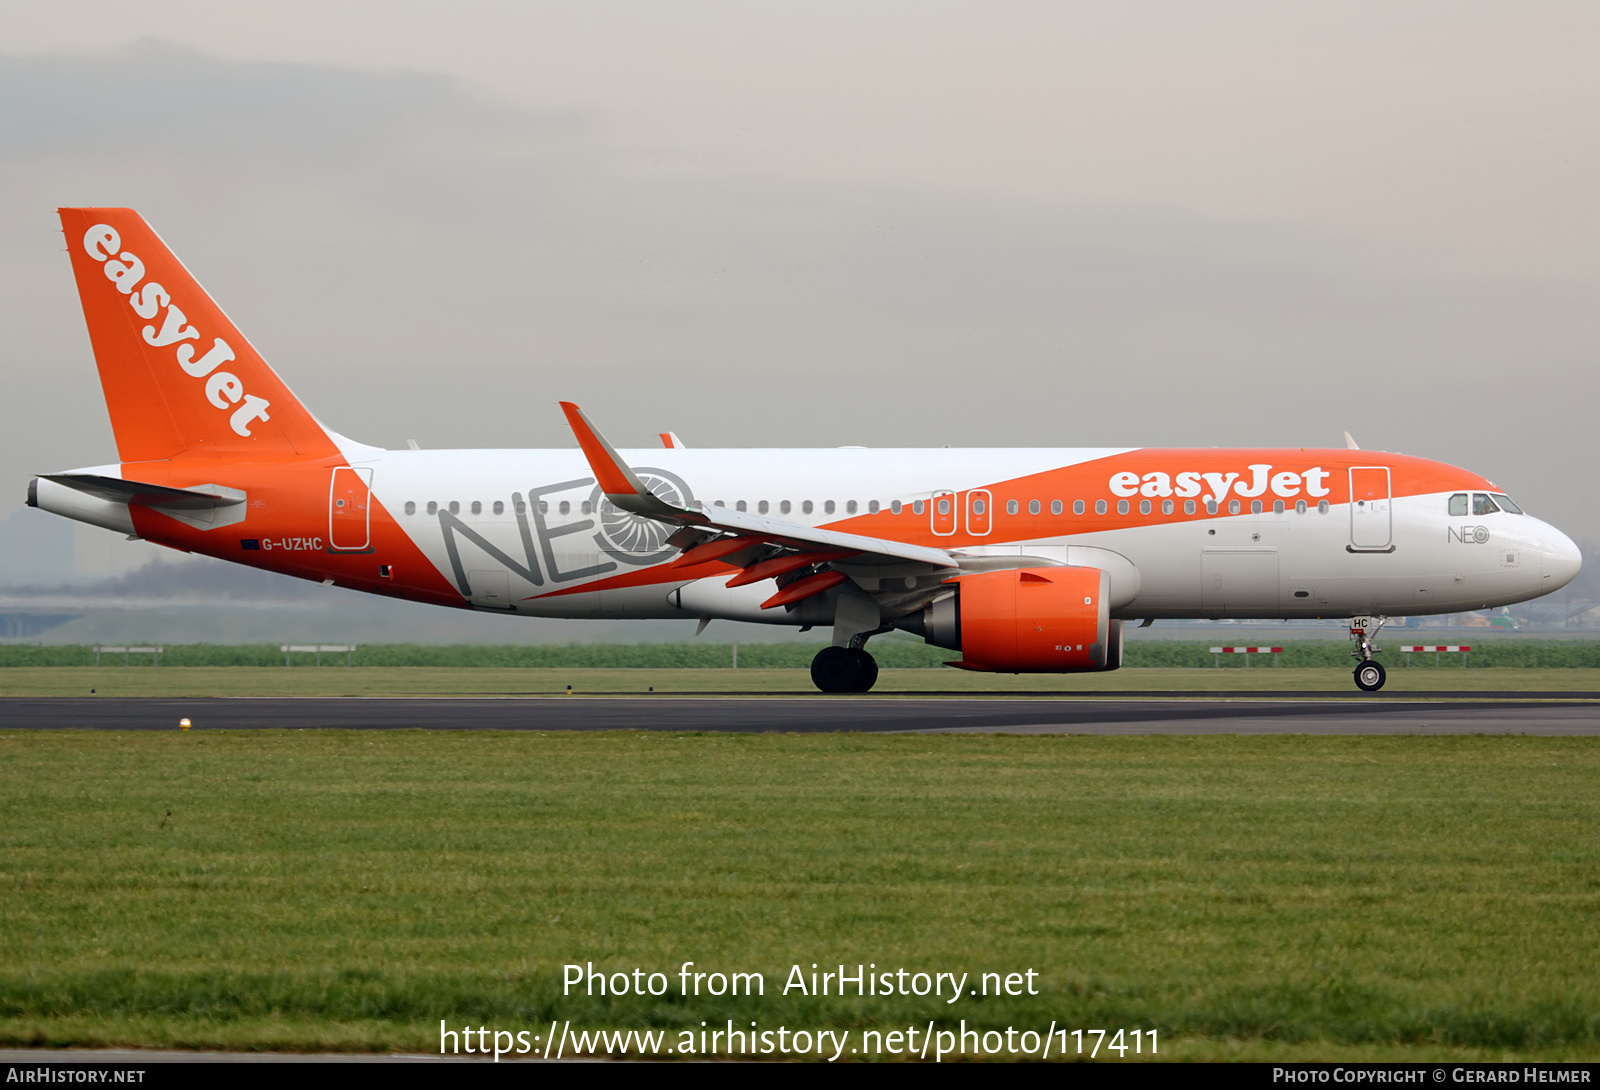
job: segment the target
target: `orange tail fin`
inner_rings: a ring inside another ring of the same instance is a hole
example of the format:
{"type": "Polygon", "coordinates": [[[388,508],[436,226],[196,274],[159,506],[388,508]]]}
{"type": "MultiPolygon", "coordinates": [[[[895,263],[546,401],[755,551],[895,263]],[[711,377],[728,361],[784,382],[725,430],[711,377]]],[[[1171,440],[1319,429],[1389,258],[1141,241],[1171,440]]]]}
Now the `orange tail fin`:
{"type": "Polygon", "coordinates": [[[143,219],[130,208],[61,208],[60,214],[121,461],[132,462],[180,457],[222,457],[242,455],[266,458],[323,457],[339,453],[328,433],[301,404],[143,219]]]}

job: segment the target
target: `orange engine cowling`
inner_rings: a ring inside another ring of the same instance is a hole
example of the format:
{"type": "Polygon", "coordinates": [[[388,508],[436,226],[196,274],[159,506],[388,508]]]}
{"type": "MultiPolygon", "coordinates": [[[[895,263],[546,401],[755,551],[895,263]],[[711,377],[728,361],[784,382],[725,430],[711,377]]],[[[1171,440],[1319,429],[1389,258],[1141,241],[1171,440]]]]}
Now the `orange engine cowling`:
{"type": "Polygon", "coordinates": [[[956,577],[956,594],[929,606],[925,636],[929,642],[960,649],[963,659],[950,665],[976,670],[1006,672],[1087,672],[1119,668],[1121,659],[1121,622],[1108,618],[1109,575],[1100,569],[1087,567],[1052,567],[1006,570],[956,577]]]}

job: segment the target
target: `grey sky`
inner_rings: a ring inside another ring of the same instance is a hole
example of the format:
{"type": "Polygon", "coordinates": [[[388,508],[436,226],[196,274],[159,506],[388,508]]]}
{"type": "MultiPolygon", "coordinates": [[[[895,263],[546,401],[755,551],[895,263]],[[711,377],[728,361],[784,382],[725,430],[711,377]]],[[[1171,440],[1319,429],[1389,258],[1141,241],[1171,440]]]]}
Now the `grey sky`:
{"type": "Polygon", "coordinates": [[[573,397],[622,445],[673,427],[692,445],[973,444],[1333,445],[1347,428],[1367,445],[1445,459],[1482,471],[1571,533],[1600,539],[1600,513],[1589,499],[1596,323],[1600,10],[1589,5],[1385,4],[179,4],[12,3],[0,8],[0,313],[10,346],[0,358],[0,490],[19,499],[27,475],[114,457],[53,207],[63,203],[124,203],[140,209],[318,414],[353,437],[389,445],[571,445],[553,401],[573,397]]]}

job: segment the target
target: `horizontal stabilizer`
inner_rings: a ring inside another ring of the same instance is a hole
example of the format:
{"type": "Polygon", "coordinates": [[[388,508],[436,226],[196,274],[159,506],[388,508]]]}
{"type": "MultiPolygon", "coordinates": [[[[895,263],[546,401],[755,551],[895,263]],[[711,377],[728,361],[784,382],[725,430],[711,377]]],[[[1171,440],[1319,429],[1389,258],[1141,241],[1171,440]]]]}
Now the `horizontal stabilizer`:
{"type": "Polygon", "coordinates": [[[244,494],[227,495],[196,489],[176,488],[85,473],[43,474],[42,478],[104,500],[148,507],[188,511],[202,511],[234,506],[244,502],[244,494]]]}

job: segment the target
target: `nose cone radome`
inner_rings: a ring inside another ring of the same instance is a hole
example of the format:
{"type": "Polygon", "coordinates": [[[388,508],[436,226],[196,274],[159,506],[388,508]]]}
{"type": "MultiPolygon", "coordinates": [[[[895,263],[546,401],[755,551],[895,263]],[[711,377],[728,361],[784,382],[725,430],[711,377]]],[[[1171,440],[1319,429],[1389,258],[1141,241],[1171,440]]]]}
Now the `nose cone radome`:
{"type": "Polygon", "coordinates": [[[1564,534],[1549,526],[1543,544],[1543,592],[1548,593],[1560,589],[1577,576],[1582,564],[1582,555],[1576,544],[1564,534]]]}

